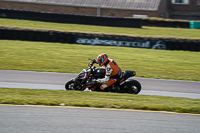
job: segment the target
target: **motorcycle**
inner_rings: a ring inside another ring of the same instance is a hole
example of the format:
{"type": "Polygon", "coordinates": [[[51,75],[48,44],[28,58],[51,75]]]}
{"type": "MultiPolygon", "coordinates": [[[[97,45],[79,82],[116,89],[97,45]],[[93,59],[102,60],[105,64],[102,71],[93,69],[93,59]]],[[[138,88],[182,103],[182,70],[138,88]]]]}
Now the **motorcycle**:
{"type": "MultiPolygon", "coordinates": [[[[101,84],[93,81],[95,80],[93,79],[100,79],[105,77],[105,72],[106,72],[105,68],[99,68],[94,66],[90,66],[86,69],[83,69],[78,75],[78,76],[72,79],[65,84],[65,89],[68,90],[76,90],[83,91],[87,88],[92,91],[102,91],[100,88],[101,84]]],[[[138,94],[141,90],[141,85],[137,80],[130,78],[136,75],[136,73],[135,71],[131,71],[125,70],[127,71],[122,72],[122,78],[114,84],[115,85],[110,86],[109,91],[112,92],[125,93],[134,94],[138,94]],[[115,89],[118,88],[120,89],[115,89]]]]}

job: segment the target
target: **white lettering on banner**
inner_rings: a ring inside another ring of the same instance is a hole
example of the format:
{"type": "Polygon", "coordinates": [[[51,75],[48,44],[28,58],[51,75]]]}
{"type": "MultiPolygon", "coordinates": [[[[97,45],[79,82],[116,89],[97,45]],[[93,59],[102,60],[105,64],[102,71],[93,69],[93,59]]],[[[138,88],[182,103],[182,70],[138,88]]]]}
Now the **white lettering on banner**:
{"type": "Polygon", "coordinates": [[[132,47],[137,47],[150,48],[150,41],[140,42],[123,41],[111,40],[105,40],[97,38],[93,39],[78,38],[76,41],[76,43],[82,44],[86,44],[97,45],[97,44],[102,45],[119,46],[123,46],[132,47]]]}
{"type": "Polygon", "coordinates": [[[153,45],[152,49],[166,49],[166,46],[164,42],[162,41],[157,41],[155,45],[153,45]]]}
{"type": "MultiPolygon", "coordinates": [[[[93,39],[79,38],[76,41],[76,43],[83,44],[98,45],[103,45],[118,46],[134,47],[147,48],[151,48],[150,41],[144,40],[146,41],[140,41],[136,42],[130,41],[125,41],[109,40],[105,40],[97,38],[93,39]]],[[[152,49],[166,49],[166,44],[165,46],[164,42],[160,41],[157,41],[155,45],[153,45],[152,49]]]]}

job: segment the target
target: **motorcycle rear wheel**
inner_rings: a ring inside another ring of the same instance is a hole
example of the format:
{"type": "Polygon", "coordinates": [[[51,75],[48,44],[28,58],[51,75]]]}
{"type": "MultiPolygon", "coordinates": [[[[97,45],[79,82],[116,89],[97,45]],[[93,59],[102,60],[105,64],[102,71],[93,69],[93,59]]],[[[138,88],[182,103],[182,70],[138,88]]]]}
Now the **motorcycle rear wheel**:
{"type": "Polygon", "coordinates": [[[141,90],[141,84],[136,80],[130,80],[126,82],[124,86],[124,89],[128,90],[127,91],[127,93],[132,94],[138,94],[141,90]]]}

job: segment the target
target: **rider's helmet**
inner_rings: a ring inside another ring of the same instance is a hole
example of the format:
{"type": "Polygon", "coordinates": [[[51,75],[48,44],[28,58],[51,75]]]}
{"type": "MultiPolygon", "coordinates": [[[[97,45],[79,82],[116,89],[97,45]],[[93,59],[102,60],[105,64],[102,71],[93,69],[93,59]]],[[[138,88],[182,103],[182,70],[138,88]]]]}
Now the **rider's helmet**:
{"type": "Polygon", "coordinates": [[[103,54],[99,54],[97,57],[97,63],[100,65],[98,66],[102,66],[105,65],[108,61],[108,57],[106,53],[101,53],[103,54]]]}

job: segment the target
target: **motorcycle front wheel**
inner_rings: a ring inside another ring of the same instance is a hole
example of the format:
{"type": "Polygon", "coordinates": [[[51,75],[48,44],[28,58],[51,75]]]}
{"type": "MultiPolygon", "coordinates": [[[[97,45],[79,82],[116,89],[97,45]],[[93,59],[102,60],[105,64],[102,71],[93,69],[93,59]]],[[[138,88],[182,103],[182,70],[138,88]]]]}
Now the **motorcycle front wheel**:
{"type": "Polygon", "coordinates": [[[130,94],[138,94],[141,90],[141,84],[136,80],[130,80],[126,82],[124,86],[124,89],[126,89],[126,92],[130,94]]]}
{"type": "Polygon", "coordinates": [[[68,90],[82,90],[81,86],[77,83],[71,80],[69,81],[65,84],[65,89],[68,90]]]}

